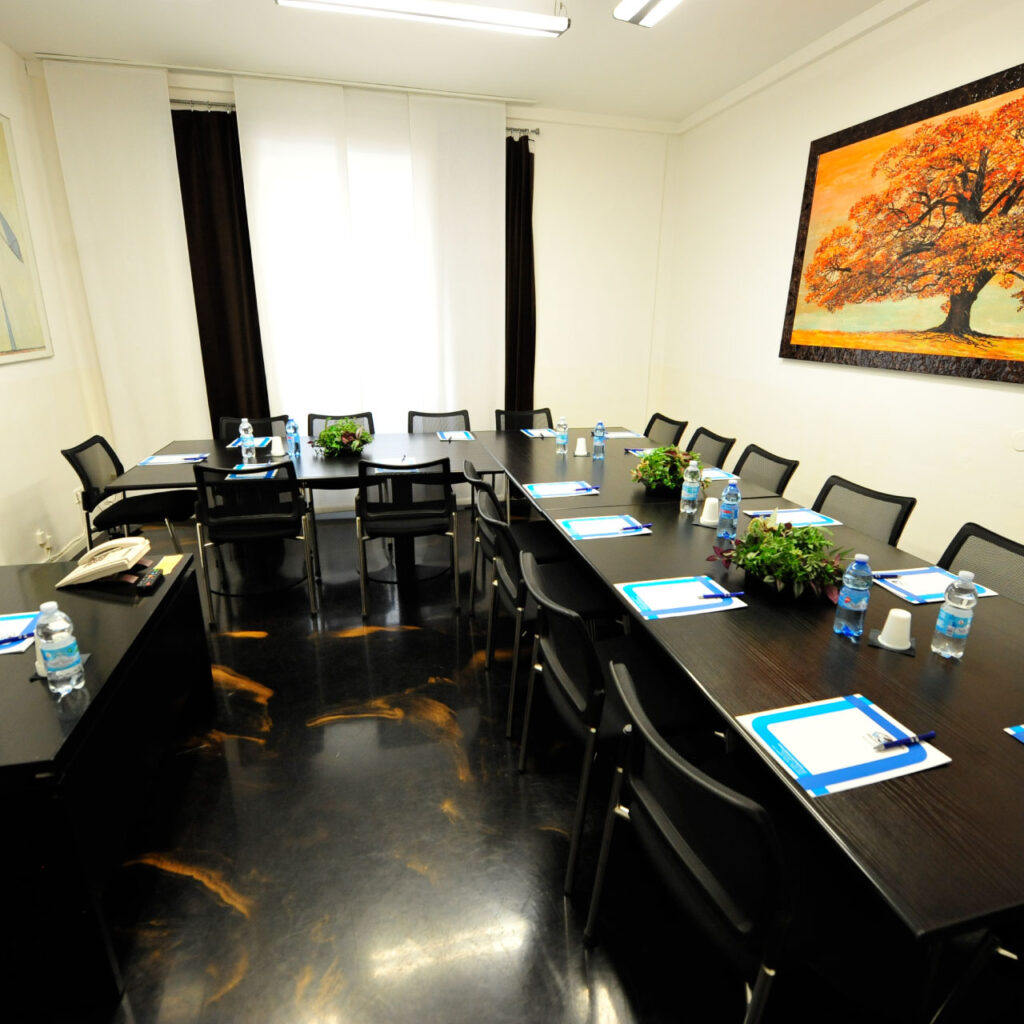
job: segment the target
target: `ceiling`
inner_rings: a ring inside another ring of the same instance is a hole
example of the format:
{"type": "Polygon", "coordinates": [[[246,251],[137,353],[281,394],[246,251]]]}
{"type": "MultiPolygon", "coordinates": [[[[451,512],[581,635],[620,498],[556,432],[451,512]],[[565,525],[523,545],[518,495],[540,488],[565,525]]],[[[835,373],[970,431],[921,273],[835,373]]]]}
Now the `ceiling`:
{"type": "MultiPolygon", "coordinates": [[[[19,54],[55,53],[169,66],[284,75],[506,98],[566,111],[677,123],[804,47],[875,6],[878,18],[907,3],[872,0],[686,0],[656,28],[646,29],[613,20],[611,12],[617,0],[564,0],[572,27],[558,39],[533,38],[280,7],[271,0],[0,0],[0,40],[19,54]]],[[[479,3],[553,14],[555,0],[474,0],[479,3]]]]}

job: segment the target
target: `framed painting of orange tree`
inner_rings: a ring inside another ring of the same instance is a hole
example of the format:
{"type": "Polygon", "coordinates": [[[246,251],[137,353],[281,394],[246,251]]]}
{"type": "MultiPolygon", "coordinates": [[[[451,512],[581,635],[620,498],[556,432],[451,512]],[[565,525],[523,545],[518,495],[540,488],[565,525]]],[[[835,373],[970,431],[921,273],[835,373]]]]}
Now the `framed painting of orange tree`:
{"type": "Polygon", "coordinates": [[[780,356],[791,358],[1024,383],[1024,64],[812,142],[780,356]]]}

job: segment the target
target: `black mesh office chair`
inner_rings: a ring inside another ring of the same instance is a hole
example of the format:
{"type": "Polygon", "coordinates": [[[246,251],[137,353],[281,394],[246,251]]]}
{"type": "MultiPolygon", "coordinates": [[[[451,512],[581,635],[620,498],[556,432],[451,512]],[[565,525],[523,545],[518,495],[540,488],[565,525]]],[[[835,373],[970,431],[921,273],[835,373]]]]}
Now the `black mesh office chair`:
{"type": "Polygon", "coordinates": [[[85,441],[61,452],[75,471],[82,485],[81,504],[83,512],[86,548],[91,550],[94,532],[122,529],[126,535],[131,526],[160,523],[166,526],[175,549],[179,554],[182,550],[172,523],[190,520],[194,512],[196,492],[190,489],[180,489],[138,493],[129,497],[124,491],[110,491],[109,483],[124,472],[123,464],[104,437],[95,435],[85,441]],[[94,514],[98,506],[119,493],[120,499],[107,505],[94,514]]]}
{"type": "Polygon", "coordinates": [[[225,544],[244,545],[273,540],[294,539],[303,543],[306,576],[311,616],[316,614],[319,604],[313,564],[313,529],[308,508],[297,482],[294,465],[290,460],[260,464],[238,469],[220,468],[196,464],[194,470],[198,493],[196,504],[196,532],[200,565],[208,602],[210,626],[216,625],[207,548],[225,544]],[[275,474],[270,480],[261,477],[272,468],[275,474]]]}
{"type": "Polygon", "coordinates": [[[651,417],[644,431],[644,435],[661,446],[678,446],[688,422],[675,420],[656,412],[651,417]]]}
{"type": "Polygon", "coordinates": [[[1013,540],[972,522],[967,522],[957,533],[936,564],[955,573],[962,569],[973,571],[978,582],[995,590],[1000,594],[1013,600],[1024,603],[1024,544],[1013,540]]]}
{"type": "MultiPolygon", "coordinates": [[[[254,436],[259,437],[286,436],[286,425],[289,417],[285,415],[250,418],[249,421],[253,429],[254,436]]],[[[220,440],[226,442],[232,441],[238,437],[238,432],[242,417],[221,416],[219,421],[218,434],[220,440]]]]}
{"type": "Polygon", "coordinates": [[[704,467],[711,467],[724,468],[725,461],[735,442],[735,438],[728,438],[701,427],[694,432],[686,446],[686,451],[699,453],[704,467]]]}
{"type": "Polygon", "coordinates": [[[563,888],[566,894],[571,894],[583,830],[592,769],[599,742],[616,736],[621,724],[614,714],[605,715],[605,682],[602,667],[614,658],[622,657],[622,649],[629,639],[612,633],[597,640],[593,623],[588,624],[580,613],[557,599],[543,577],[542,568],[529,551],[520,553],[520,570],[527,592],[537,606],[536,627],[521,737],[519,771],[525,770],[537,676],[541,679],[554,710],[573,734],[583,741],[583,753],[575,813],[570,833],[570,846],[563,888]]]}
{"type": "Polygon", "coordinates": [[[412,410],[408,412],[408,433],[430,433],[447,430],[470,430],[470,420],[468,410],[460,410],[441,412],[425,412],[412,410]]]}
{"type": "Polygon", "coordinates": [[[812,508],[837,519],[845,525],[891,545],[896,546],[917,500],[913,497],[901,496],[873,490],[834,475],[828,478],[814,501],[812,508]]]}
{"type": "Polygon", "coordinates": [[[743,450],[732,471],[744,481],[758,484],[778,495],[782,495],[792,476],[799,464],[799,460],[789,460],[778,456],[754,444],[750,444],[743,450]]]}
{"type": "Polygon", "coordinates": [[[458,556],[457,512],[449,458],[397,466],[392,463],[376,463],[364,460],[359,463],[356,502],[356,538],[359,567],[362,617],[368,616],[366,544],[374,538],[414,539],[429,536],[447,536],[450,543],[450,561],[453,580],[455,611],[460,608],[458,556]]]}
{"type": "Polygon", "coordinates": [[[309,413],[307,421],[307,433],[311,438],[316,439],[325,427],[330,423],[345,419],[352,419],[371,434],[375,434],[373,415],[371,411],[348,414],[327,414],[309,413]]]}
{"type": "Polygon", "coordinates": [[[531,410],[517,410],[495,409],[495,429],[500,432],[504,431],[537,428],[553,428],[553,421],[550,407],[531,410]]]}

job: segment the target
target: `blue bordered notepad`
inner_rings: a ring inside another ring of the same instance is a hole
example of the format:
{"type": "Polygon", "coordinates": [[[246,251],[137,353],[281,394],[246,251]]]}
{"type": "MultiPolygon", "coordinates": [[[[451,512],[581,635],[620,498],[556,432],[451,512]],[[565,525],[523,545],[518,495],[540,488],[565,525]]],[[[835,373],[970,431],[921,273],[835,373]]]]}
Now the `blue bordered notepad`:
{"type": "MultiPolygon", "coordinates": [[[[275,469],[269,469],[261,473],[229,473],[226,478],[230,480],[261,480],[273,478],[278,470],[275,469]]],[[[242,470],[249,469],[252,464],[241,463],[231,467],[235,470],[242,470]]]]}
{"type": "Polygon", "coordinates": [[[744,510],[743,514],[752,518],[774,518],[779,524],[790,523],[795,527],[814,526],[842,526],[841,521],[811,509],[801,508],[797,509],[744,510]]]}
{"type": "Polygon", "coordinates": [[[202,462],[209,457],[209,452],[203,453],[165,454],[157,454],[151,455],[141,460],[138,465],[142,466],[159,465],[167,465],[202,462]]]}
{"type": "Polygon", "coordinates": [[[557,436],[555,430],[551,428],[521,428],[521,433],[532,438],[545,438],[557,436]]]}
{"type": "Polygon", "coordinates": [[[19,613],[0,615],[0,654],[18,653],[27,650],[32,644],[35,636],[29,636],[25,639],[13,641],[10,639],[27,634],[34,634],[34,630],[40,614],[38,611],[24,613],[19,613]]]}
{"type": "Polygon", "coordinates": [[[525,484],[525,490],[533,497],[538,499],[559,497],[584,496],[598,494],[600,489],[583,480],[567,481],[536,483],[525,484]]]}
{"type": "Polygon", "coordinates": [[[649,527],[637,521],[632,515],[601,516],[559,519],[557,522],[571,539],[578,540],[637,536],[651,533],[649,527]]]}
{"type": "Polygon", "coordinates": [[[765,748],[810,796],[820,796],[920,771],[950,762],[950,758],[927,742],[879,751],[874,748],[882,741],[910,737],[912,732],[859,693],[847,696],[740,716],[735,720],[765,748]]]}
{"type": "Polygon", "coordinates": [[[1007,727],[1003,730],[1024,744],[1024,725],[1016,725],[1014,726],[1007,727]]]}
{"type": "MultiPolygon", "coordinates": [[[[265,437],[262,436],[253,438],[253,447],[262,448],[271,444],[271,437],[265,437]]],[[[230,448],[241,447],[241,438],[235,438],[226,446],[230,448]]]]}
{"type": "MultiPolygon", "coordinates": [[[[605,435],[606,439],[640,438],[644,438],[646,436],[641,433],[629,430],[608,430],[605,435]]],[[[594,434],[592,430],[590,434],[594,434]]]]}
{"type": "Polygon", "coordinates": [[[623,449],[625,453],[640,457],[656,449],[651,448],[627,447],[623,449]]]}
{"type": "Polygon", "coordinates": [[[616,584],[616,588],[636,609],[645,620],[653,620],[671,617],[700,614],[746,607],[745,603],[737,597],[730,596],[728,591],[708,576],[691,576],[616,584]]]}
{"type": "Polygon", "coordinates": [[[473,434],[467,430],[443,430],[437,432],[438,438],[443,441],[458,441],[456,440],[472,441],[475,439],[473,434]]]}
{"type": "MultiPolygon", "coordinates": [[[[876,572],[874,582],[907,602],[914,604],[923,604],[944,601],[945,592],[951,581],[957,579],[958,575],[939,567],[933,566],[902,570],[880,571],[876,572]],[[878,578],[883,575],[890,578],[878,578]]],[[[975,583],[979,597],[995,596],[998,592],[975,583]]]]}
{"type": "Polygon", "coordinates": [[[717,467],[704,467],[702,470],[702,479],[711,482],[740,479],[734,474],[728,472],[717,467]]]}

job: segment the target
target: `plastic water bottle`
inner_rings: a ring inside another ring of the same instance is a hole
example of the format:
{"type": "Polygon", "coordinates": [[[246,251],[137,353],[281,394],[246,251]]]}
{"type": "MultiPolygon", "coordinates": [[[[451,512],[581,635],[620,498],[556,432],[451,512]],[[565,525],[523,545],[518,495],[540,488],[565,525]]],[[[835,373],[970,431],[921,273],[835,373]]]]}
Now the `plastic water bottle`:
{"type": "Polygon", "coordinates": [[[255,443],[253,429],[247,418],[243,417],[239,425],[239,438],[242,457],[244,462],[254,462],[256,458],[255,449],[255,443]]]}
{"type": "Polygon", "coordinates": [[[939,612],[931,647],[932,651],[946,658],[960,659],[963,655],[978,598],[973,572],[966,570],[960,570],[958,579],[951,582],[945,593],[945,600],[939,612]]]}
{"type": "Polygon", "coordinates": [[[300,457],[301,453],[301,444],[298,426],[296,422],[293,418],[289,417],[287,421],[285,430],[286,434],[286,449],[289,456],[294,460],[300,457]]]}
{"type": "Polygon", "coordinates": [[[555,450],[556,454],[567,454],[568,450],[569,430],[567,421],[564,416],[560,416],[556,424],[555,431],[556,431],[555,450]]]}
{"type": "Polygon", "coordinates": [[[696,513],[701,487],[701,469],[696,459],[692,459],[684,468],[680,508],[680,513],[696,513]]]}
{"type": "Polygon", "coordinates": [[[48,601],[40,605],[40,615],[35,628],[35,639],[45,667],[48,687],[53,693],[63,696],[83,686],[85,681],[84,670],[72,622],[69,616],[60,610],[56,601],[48,601]]]}
{"type": "Polygon", "coordinates": [[[843,582],[837,604],[834,628],[836,634],[852,637],[859,637],[863,634],[865,617],[868,606],[873,578],[867,554],[857,553],[843,575],[843,582]]]}
{"type": "Polygon", "coordinates": [[[592,456],[593,460],[604,460],[605,456],[605,447],[606,431],[603,421],[598,421],[595,427],[593,437],[593,451],[592,456]]]}
{"type": "Polygon", "coordinates": [[[720,513],[717,531],[717,538],[733,540],[736,536],[741,495],[739,488],[739,478],[728,480],[720,500],[720,513]]]}

